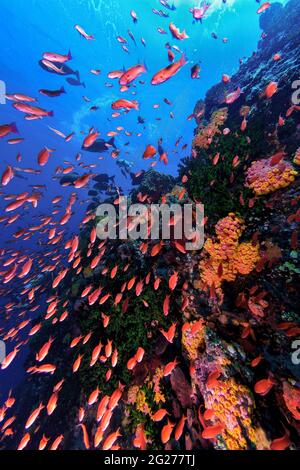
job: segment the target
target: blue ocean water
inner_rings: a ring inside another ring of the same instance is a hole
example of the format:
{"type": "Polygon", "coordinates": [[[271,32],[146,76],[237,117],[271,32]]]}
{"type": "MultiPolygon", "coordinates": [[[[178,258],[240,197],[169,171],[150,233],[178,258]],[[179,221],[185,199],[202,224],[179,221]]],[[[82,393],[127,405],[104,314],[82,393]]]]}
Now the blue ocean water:
{"type": "MultiPolygon", "coordinates": [[[[62,188],[58,181],[52,179],[58,165],[64,166],[64,161],[75,163],[75,155],[80,152],[86,165],[97,163],[97,172],[116,176],[117,183],[127,192],[131,187],[130,178],[125,178],[108,151],[100,162],[95,154],[81,151],[83,136],[93,126],[101,132],[101,137],[121,126],[133,136],[126,136],[123,131],[116,136],[116,144],[120,152],[120,157],[130,161],[134,172],[148,168],[150,163],[141,160],[146,144],[156,145],[159,138],[163,138],[163,146],[169,157],[169,166],[159,163],[156,167],[159,171],[175,174],[180,159],[189,155],[195,123],[186,119],[193,112],[195,104],[212,85],[220,81],[223,73],[231,75],[239,69],[239,60],[252,54],[260,37],[259,17],[256,13],[259,3],[255,0],[215,0],[202,23],[194,23],[189,8],[197,5],[196,0],[174,0],[175,11],[163,7],[158,0],[1,0],[0,23],[0,80],[5,81],[7,94],[22,93],[38,98],[38,106],[53,111],[55,116],[35,121],[26,121],[21,113],[13,109],[11,100],[0,106],[0,124],[15,122],[24,141],[18,145],[7,145],[6,139],[0,139],[1,174],[8,165],[38,169],[37,154],[45,146],[56,151],[39,175],[24,175],[28,180],[16,178],[2,190],[4,195],[17,194],[28,190],[31,185],[46,185],[37,209],[25,212],[17,223],[2,229],[1,247],[31,251],[40,248],[35,237],[28,241],[19,240],[11,245],[12,235],[15,231],[35,224],[37,217],[52,213],[51,199],[60,194],[63,198],[61,205],[65,206],[73,188],[62,188]],[[139,101],[141,109],[112,120],[111,103],[121,96],[118,83],[107,79],[108,72],[128,67],[139,62],[146,64],[148,73],[140,78],[146,82],[128,90],[122,97],[139,101]],[[80,81],[85,85],[73,86],[66,81],[66,77],[48,73],[39,66],[43,53],[48,51],[66,54],[71,49],[73,59],[68,63],[73,70],[80,72],[80,81]],[[190,62],[172,79],[157,87],[150,85],[150,78],[160,69],[168,64],[166,42],[181,48],[190,62]],[[170,36],[169,21],[188,33],[189,39],[178,41],[170,36]],[[49,98],[38,94],[39,89],[58,89],[65,86],[66,94],[56,98],[49,98]],[[75,131],[75,136],[69,144],[49,130],[49,125],[67,134],[75,131]],[[95,37],[95,41],[85,41],[73,27],[78,24],[95,37]],[[200,80],[191,80],[190,68],[200,62],[200,80]],[[126,37],[129,52],[124,52],[116,36],[126,37]],[[181,137],[181,145],[189,144],[184,152],[174,144],[181,137]],[[135,25],[130,15],[131,9],[137,12],[138,20],[135,25]],[[152,8],[164,11],[167,17],[162,17],[153,13],[152,8]],[[100,69],[101,73],[98,77],[90,73],[90,69],[100,69]],[[139,114],[145,121],[144,127],[136,122],[139,114]],[[15,163],[18,151],[22,156],[22,163],[15,163]],[[128,36],[128,28],[133,33],[136,43],[128,36]],[[168,34],[159,34],[157,28],[163,28],[168,34]],[[87,104],[83,99],[84,94],[92,101],[87,104]],[[91,105],[99,107],[97,111],[90,112],[91,105]],[[112,88],[105,87],[106,82],[114,83],[112,88]],[[163,103],[166,97],[173,106],[163,103]],[[217,39],[212,38],[211,33],[217,34],[217,39]],[[161,106],[154,110],[155,103],[161,106]],[[144,38],[146,47],[140,42],[144,38]],[[222,38],[229,38],[225,44],[222,38]]],[[[9,386],[20,381],[23,357],[19,357],[9,370],[9,386]]],[[[67,230],[70,235],[76,233],[86,205],[78,205],[67,230]]],[[[88,194],[84,192],[78,196],[84,203],[88,194]]],[[[4,374],[1,386],[4,392],[7,388],[4,374]]],[[[6,203],[2,197],[0,203],[1,212],[6,203]]]]}

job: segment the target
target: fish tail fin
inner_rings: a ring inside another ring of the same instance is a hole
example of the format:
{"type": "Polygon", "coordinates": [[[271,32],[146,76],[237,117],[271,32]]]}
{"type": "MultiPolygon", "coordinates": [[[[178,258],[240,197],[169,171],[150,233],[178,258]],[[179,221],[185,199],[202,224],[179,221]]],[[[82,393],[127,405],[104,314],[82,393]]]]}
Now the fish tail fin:
{"type": "Polygon", "coordinates": [[[115,139],[113,136],[108,142],[108,144],[114,147],[115,149],[116,147],[115,143],[115,139]]]}
{"type": "Polygon", "coordinates": [[[61,93],[66,93],[66,91],[63,85],[60,90],[61,93]]]}
{"type": "Polygon", "coordinates": [[[19,131],[17,127],[15,122],[13,122],[10,127],[11,127],[11,132],[14,133],[19,133],[19,131]]]}
{"type": "Polygon", "coordinates": [[[55,116],[54,115],[54,113],[55,112],[52,111],[48,112],[48,116],[51,117],[55,116]]]}
{"type": "Polygon", "coordinates": [[[85,82],[82,82],[82,85],[85,89],[86,87],[86,86],[85,82]]]}
{"type": "Polygon", "coordinates": [[[71,50],[69,50],[68,55],[68,59],[69,61],[73,59],[72,58],[71,50]]]}
{"type": "Polygon", "coordinates": [[[186,53],[183,53],[180,59],[180,65],[183,66],[187,64],[188,62],[188,60],[186,56],[186,53]]]}

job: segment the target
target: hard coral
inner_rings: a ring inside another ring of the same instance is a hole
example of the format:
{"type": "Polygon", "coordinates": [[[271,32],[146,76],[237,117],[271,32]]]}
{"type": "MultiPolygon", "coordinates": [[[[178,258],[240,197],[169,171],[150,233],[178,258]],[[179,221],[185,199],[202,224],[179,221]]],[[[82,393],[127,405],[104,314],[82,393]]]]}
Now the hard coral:
{"type": "Polygon", "coordinates": [[[203,428],[220,424],[224,427],[220,434],[216,437],[215,448],[231,450],[248,450],[256,448],[268,448],[268,443],[264,434],[259,425],[256,427],[253,422],[253,414],[255,405],[250,391],[247,386],[238,383],[233,376],[237,362],[234,360],[237,356],[238,352],[235,347],[221,340],[203,323],[201,328],[199,328],[203,336],[201,347],[198,351],[196,359],[192,363],[194,371],[191,377],[193,389],[197,395],[199,389],[202,396],[206,410],[211,412],[207,418],[204,413],[201,418],[201,411],[199,411],[200,423],[203,428]],[[218,378],[208,385],[208,380],[212,373],[220,371],[218,378]]]}
{"type": "Polygon", "coordinates": [[[295,154],[293,162],[295,162],[293,163],[300,166],[300,148],[298,148],[295,154]]]}
{"type": "Polygon", "coordinates": [[[205,126],[203,125],[199,127],[199,131],[194,139],[193,146],[201,148],[206,149],[210,146],[215,135],[221,133],[220,128],[226,122],[228,115],[228,108],[223,108],[218,110],[213,113],[210,122],[205,126]]]}
{"type": "Polygon", "coordinates": [[[254,446],[256,441],[256,437],[251,418],[253,403],[248,388],[237,383],[232,377],[224,381],[219,381],[217,385],[210,389],[206,389],[205,398],[204,396],[206,409],[210,409],[214,411],[214,421],[223,423],[225,427],[221,435],[222,440],[224,441],[225,445],[228,450],[243,450],[248,449],[251,444],[254,446]]]}
{"type": "Polygon", "coordinates": [[[268,158],[253,162],[251,166],[247,171],[246,180],[246,187],[251,188],[256,195],[266,195],[280,189],[287,187],[294,182],[297,172],[295,171],[290,163],[282,160],[277,164],[273,166],[271,164],[272,158],[268,158]]]}
{"type": "Polygon", "coordinates": [[[160,382],[164,375],[164,370],[162,367],[158,367],[155,371],[155,373],[152,380],[153,380],[154,401],[158,405],[161,401],[163,404],[166,400],[164,395],[161,390],[160,382]]]}
{"type": "Polygon", "coordinates": [[[219,242],[215,242],[210,238],[205,242],[204,249],[210,256],[203,259],[200,263],[200,267],[202,286],[220,288],[224,281],[233,282],[236,278],[238,274],[247,275],[254,269],[256,264],[260,258],[258,245],[253,246],[251,242],[244,242],[240,244],[239,240],[245,228],[244,223],[241,219],[231,212],[229,216],[223,219],[218,222],[215,229],[219,242]]]}
{"type": "Polygon", "coordinates": [[[196,359],[198,355],[198,350],[201,345],[204,344],[205,334],[205,330],[202,328],[195,328],[199,322],[193,322],[191,323],[187,323],[183,329],[182,334],[182,344],[183,348],[186,352],[189,360],[192,361],[196,359]]]}

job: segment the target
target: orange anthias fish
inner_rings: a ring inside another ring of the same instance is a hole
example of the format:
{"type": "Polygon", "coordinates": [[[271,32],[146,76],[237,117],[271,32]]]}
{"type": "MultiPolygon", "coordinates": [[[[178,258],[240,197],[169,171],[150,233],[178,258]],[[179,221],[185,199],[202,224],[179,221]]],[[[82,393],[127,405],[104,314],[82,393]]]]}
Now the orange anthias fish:
{"type": "Polygon", "coordinates": [[[163,444],[166,444],[170,440],[172,432],[175,426],[174,422],[173,424],[168,418],[167,424],[162,428],[161,433],[161,440],[163,444]]]}
{"type": "Polygon", "coordinates": [[[57,450],[60,445],[62,442],[64,438],[64,437],[62,434],[60,435],[55,439],[50,448],[51,451],[53,451],[57,450]]]}
{"type": "Polygon", "coordinates": [[[134,447],[135,447],[141,450],[146,450],[147,444],[147,440],[143,424],[139,424],[137,428],[135,433],[135,437],[133,443],[134,447]]]}
{"type": "Polygon", "coordinates": [[[10,123],[12,124],[8,124],[0,125],[0,138],[6,137],[8,134],[13,133],[19,133],[19,132],[15,123],[10,123]]]}
{"type": "Polygon", "coordinates": [[[291,414],[292,414],[293,418],[299,421],[300,419],[300,392],[299,388],[294,387],[287,382],[285,380],[283,383],[283,398],[286,405],[291,414]]]}
{"type": "Polygon", "coordinates": [[[286,152],[283,150],[281,150],[272,156],[272,157],[270,161],[270,166],[272,167],[278,165],[285,156],[286,156],[286,152]]]}
{"type": "Polygon", "coordinates": [[[115,110],[122,109],[129,110],[136,109],[134,110],[139,110],[139,104],[136,100],[132,101],[124,99],[120,99],[112,103],[111,107],[115,110]]]}
{"type": "Polygon", "coordinates": [[[218,371],[211,372],[208,377],[206,384],[207,388],[213,388],[217,386],[218,384],[218,380],[221,375],[221,370],[216,370],[218,371]]]}
{"type": "Polygon", "coordinates": [[[272,378],[271,375],[266,379],[263,379],[257,382],[256,383],[254,387],[254,391],[258,394],[262,396],[264,396],[270,392],[270,391],[276,383],[272,378]]]}
{"type": "Polygon", "coordinates": [[[153,417],[152,415],[152,420],[156,422],[158,422],[162,421],[165,417],[165,416],[169,414],[166,409],[161,409],[154,413],[153,417]]]}
{"type": "Polygon", "coordinates": [[[173,343],[174,338],[176,330],[176,323],[173,323],[171,327],[170,327],[168,331],[164,331],[163,329],[160,329],[160,331],[165,338],[169,343],[173,343]]]}
{"type": "Polygon", "coordinates": [[[175,429],[175,432],[174,437],[176,441],[179,441],[183,433],[184,427],[187,420],[187,417],[183,415],[177,425],[175,429]]]}
{"type": "Polygon", "coordinates": [[[87,40],[93,40],[95,39],[93,35],[88,35],[83,28],[79,25],[75,25],[75,29],[77,30],[79,34],[87,40]]]}
{"type": "Polygon", "coordinates": [[[37,107],[24,103],[18,103],[20,102],[12,104],[14,105],[12,106],[19,111],[27,114],[39,117],[45,117],[50,116],[51,118],[54,114],[53,111],[47,111],[41,108],[37,107]]]}
{"type": "Polygon", "coordinates": [[[163,374],[165,378],[166,377],[172,374],[172,373],[179,363],[176,358],[174,361],[170,362],[165,366],[163,374]]]}
{"type": "Polygon", "coordinates": [[[228,104],[233,104],[234,102],[238,100],[241,95],[242,91],[240,87],[238,87],[235,91],[226,95],[225,99],[225,103],[228,104]]]}
{"type": "Polygon", "coordinates": [[[57,406],[58,398],[58,393],[56,392],[54,392],[50,398],[48,402],[47,407],[46,406],[48,416],[52,415],[57,406]]]}
{"type": "Polygon", "coordinates": [[[283,437],[273,440],[270,445],[270,450],[277,451],[282,451],[287,449],[290,445],[289,433],[287,432],[286,432],[283,437]]]}
{"type": "Polygon", "coordinates": [[[85,424],[80,423],[78,426],[80,426],[82,430],[83,436],[83,441],[86,449],[88,450],[90,447],[90,442],[87,430],[85,424]]]}
{"type": "Polygon", "coordinates": [[[121,76],[119,80],[119,84],[122,86],[126,86],[133,82],[135,80],[140,76],[147,71],[145,65],[139,64],[138,64],[131,67],[124,72],[121,76]]]}
{"type": "Polygon", "coordinates": [[[260,14],[264,12],[271,7],[271,3],[268,1],[266,2],[265,2],[261,5],[257,11],[257,14],[260,14]]]}
{"type": "Polygon", "coordinates": [[[84,140],[83,145],[84,148],[88,148],[92,146],[96,141],[99,135],[99,132],[94,132],[92,130],[84,140]]]}
{"type": "Polygon", "coordinates": [[[170,23],[169,28],[171,33],[173,37],[179,40],[183,40],[189,38],[189,37],[186,33],[186,31],[180,32],[180,30],[173,24],[175,23],[170,23]]]}
{"type": "Polygon", "coordinates": [[[205,439],[214,439],[218,436],[224,431],[225,427],[223,424],[220,423],[212,426],[210,426],[205,428],[202,433],[202,437],[205,439]]]}
{"type": "Polygon", "coordinates": [[[270,82],[265,89],[264,94],[263,92],[262,97],[265,97],[266,99],[270,99],[277,93],[278,89],[278,83],[273,81],[274,82],[270,82]]]}
{"type": "Polygon", "coordinates": [[[145,150],[143,155],[143,159],[146,160],[147,160],[154,157],[157,153],[157,149],[153,146],[152,145],[148,145],[145,150]]]}
{"type": "Polygon", "coordinates": [[[45,166],[47,163],[52,152],[53,154],[54,150],[50,149],[49,149],[46,147],[40,151],[38,155],[38,164],[41,166],[45,166]]]}
{"type": "Polygon", "coordinates": [[[22,438],[18,446],[17,450],[23,450],[28,444],[31,438],[31,437],[29,433],[26,433],[22,438]]]}
{"type": "Polygon", "coordinates": [[[9,165],[8,165],[2,176],[1,180],[1,184],[6,187],[13,178],[14,176],[14,168],[9,165]]]}
{"type": "Polygon", "coordinates": [[[102,450],[110,450],[115,443],[118,438],[119,437],[121,436],[120,429],[117,430],[117,431],[110,434],[106,439],[103,444],[102,450]]]}
{"type": "Polygon", "coordinates": [[[183,54],[180,59],[179,61],[173,63],[162,69],[154,75],[151,81],[152,86],[153,85],[158,85],[164,83],[179,72],[183,66],[187,64],[187,60],[186,59],[185,54],[183,54]]]}
{"type": "Polygon", "coordinates": [[[27,420],[26,424],[25,425],[25,429],[29,429],[34,423],[38,417],[40,413],[44,408],[44,405],[41,403],[31,414],[27,420]]]}
{"type": "Polygon", "coordinates": [[[49,52],[45,52],[43,55],[43,59],[53,62],[60,63],[64,63],[71,60],[72,58],[71,52],[69,50],[68,54],[64,55],[56,53],[49,52]]]}
{"type": "Polygon", "coordinates": [[[178,272],[176,272],[170,277],[169,282],[169,287],[171,291],[172,289],[172,291],[176,288],[178,281],[178,272]]]}
{"type": "Polygon", "coordinates": [[[39,445],[38,450],[44,450],[46,447],[50,439],[51,438],[47,438],[44,433],[40,441],[39,445]]]}

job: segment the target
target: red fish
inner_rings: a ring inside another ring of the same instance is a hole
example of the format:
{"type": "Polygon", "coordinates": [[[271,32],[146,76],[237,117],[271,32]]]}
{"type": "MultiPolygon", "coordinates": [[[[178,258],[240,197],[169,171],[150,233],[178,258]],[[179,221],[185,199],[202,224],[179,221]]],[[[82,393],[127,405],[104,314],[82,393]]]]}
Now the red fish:
{"type": "Polygon", "coordinates": [[[163,329],[160,329],[160,331],[168,342],[171,343],[173,343],[174,338],[176,330],[176,323],[173,323],[171,327],[170,327],[168,331],[164,331],[163,329]]]}
{"type": "Polygon", "coordinates": [[[263,396],[264,396],[269,393],[269,392],[273,387],[276,383],[271,377],[270,375],[267,379],[263,379],[257,382],[256,383],[254,387],[255,392],[260,395],[263,396]]]}
{"type": "Polygon", "coordinates": [[[19,132],[15,123],[10,123],[12,124],[8,124],[0,125],[0,138],[6,137],[9,133],[19,133],[19,132]]]}
{"type": "Polygon", "coordinates": [[[82,27],[78,25],[75,25],[75,29],[79,32],[79,34],[87,40],[93,40],[95,39],[93,35],[88,35],[82,27]]]}
{"type": "Polygon", "coordinates": [[[88,136],[84,139],[83,146],[84,148],[88,148],[92,146],[95,142],[97,139],[99,135],[99,132],[90,132],[88,136]]]}
{"type": "Polygon", "coordinates": [[[144,73],[146,73],[146,69],[145,65],[138,64],[131,67],[122,74],[119,80],[119,84],[122,86],[126,86],[133,82],[134,80],[144,73]]]}
{"type": "Polygon", "coordinates": [[[174,24],[175,23],[170,23],[169,28],[171,33],[173,37],[179,40],[183,40],[188,38],[190,37],[186,34],[185,29],[182,33],[174,24]]]}
{"type": "Polygon", "coordinates": [[[28,104],[22,103],[14,103],[13,106],[17,110],[27,114],[39,117],[44,117],[48,116],[52,117],[54,115],[53,111],[47,111],[41,108],[33,106],[28,104]]]}
{"type": "Polygon", "coordinates": [[[223,424],[220,423],[215,425],[207,427],[206,427],[202,433],[202,437],[205,439],[214,439],[224,431],[225,427],[223,424]]]}
{"type": "Polygon", "coordinates": [[[137,23],[138,19],[136,12],[133,10],[131,10],[130,14],[132,18],[134,23],[137,23]]]}
{"type": "MultiPolygon", "coordinates": [[[[189,10],[192,14],[194,19],[197,21],[203,22],[202,21],[203,17],[204,18],[207,11],[210,7],[212,5],[208,3],[207,4],[206,1],[202,2],[201,6],[197,7],[190,8],[190,10],[189,10]]],[[[224,0],[223,1],[224,3],[224,0]]]]}
{"type": "Polygon", "coordinates": [[[263,96],[267,99],[271,99],[274,95],[275,94],[277,93],[278,89],[278,83],[273,81],[272,80],[267,86],[262,96],[263,96]]]}
{"type": "Polygon", "coordinates": [[[1,180],[1,184],[4,186],[5,186],[12,180],[14,176],[14,172],[13,168],[9,165],[8,165],[2,176],[1,180]]]}
{"type": "Polygon", "coordinates": [[[169,418],[168,421],[166,425],[162,428],[161,435],[161,440],[163,444],[166,444],[170,439],[173,429],[175,426],[175,424],[169,421],[169,418]]]}
{"type": "Polygon", "coordinates": [[[157,150],[154,146],[150,145],[148,145],[145,150],[143,155],[143,159],[146,160],[147,160],[154,157],[156,155],[157,151],[157,150]]]}
{"type": "Polygon", "coordinates": [[[260,14],[264,12],[271,7],[271,3],[268,1],[266,2],[265,2],[261,5],[257,11],[257,14],[260,14]]]}
{"type": "Polygon", "coordinates": [[[187,60],[186,59],[185,54],[183,54],[179,61],[173,63],[166,67],[162,69],[154,75],[151,81],[152,85],[157,85],[161,84],[165,82],[178,73],[185,64],[187,64],[187,60]]]}
{"type": "Polygon", "coordinates": [[[240,96],[242,92],[241,88],[239,86],[236,91],[233,92],[226,95],[225,99],[225,103],[228,104],[233,104],[240,96]]]}
{"type": "Polygon", "coordinates": [[[53,149],[49,149],[46,147],[40,151],[38,155],[38,164],[41,166],[45,166],[47,163],[52,152],[53,154],[54,150],[53,149]]]}
{"type": "Polygon", "coordinates": [[[72,58],[71,52],[69,51],[70,52],[66,55],[58,54],[59,53],[45,52],[43,55],[43,59],[53,62],[60,63],[64,63],[71,60],[72,58]]]}
{"type": "Polygon", "coordinates": [[[284,436],[280,438],[278,438],[272,441],[270,445],[270,450],[277,451],[282,451],[287,449],[290,445],[289,433],[287,431],[284,436]]]}
{"type": "Polygon", "coordinates": [[[139,110],[139,104],[136,100],[132,101],[124,99],[120,99],[112,103],[111,107],[115,110],[121,109],[130,110],[132,109],[139,110]]]}

